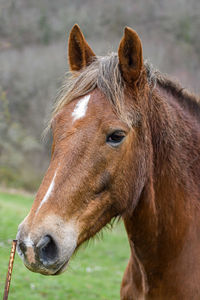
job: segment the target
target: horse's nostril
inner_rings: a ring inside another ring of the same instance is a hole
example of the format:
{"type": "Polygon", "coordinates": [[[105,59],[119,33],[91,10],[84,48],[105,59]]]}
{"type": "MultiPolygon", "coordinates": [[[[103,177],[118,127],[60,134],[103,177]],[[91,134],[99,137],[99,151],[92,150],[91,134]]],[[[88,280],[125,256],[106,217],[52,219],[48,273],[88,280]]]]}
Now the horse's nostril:
{"type": "Polygon", "coordinates": [[[21,240],[18,244],[18,246],[20,250],[23,254],[26,252],[27,248],[24,242],[22,241],[21,240]]]}
{"type": "Polygon", "coordinates": [[[39,255],[41,259],[43,262],[44,264],[46,261],[47,265],[49,263],[53,263],[57,258],[57,247],[53,239],[50,235],[46,235],[41,239],[37,245],[37,247],[39,251],[39,255]]]}

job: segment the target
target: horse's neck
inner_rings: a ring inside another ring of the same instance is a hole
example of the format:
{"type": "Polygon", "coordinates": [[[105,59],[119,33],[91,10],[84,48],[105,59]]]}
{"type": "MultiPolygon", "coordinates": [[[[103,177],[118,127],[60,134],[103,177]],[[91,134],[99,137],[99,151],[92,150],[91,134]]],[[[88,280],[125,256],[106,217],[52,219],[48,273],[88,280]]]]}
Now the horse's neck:
{"type": "Polygon", "coordinates": [[[198,126],[183,112],[177,110],[176,105],[166,103],[161,101],[155,96],[152,110],[150,123],[152,139],[152,150],[153,154],[152,169],[137,206],[134,211],[131,217],[125,217],[124,220],[127,232],[132,246],[134,243],[135,252],[144,267],[150,286],[152,281],[159,280],[165,271],[172,276],[171,272],[171,264],[183,264],[184,259],[188,259],[192,254],[192,247],[197,246],[198,242],[198,231],[200,227],[200,213],[198,200],[200,191],[199,187],[200,165],[200,125],[198,130],[198,126]]]}

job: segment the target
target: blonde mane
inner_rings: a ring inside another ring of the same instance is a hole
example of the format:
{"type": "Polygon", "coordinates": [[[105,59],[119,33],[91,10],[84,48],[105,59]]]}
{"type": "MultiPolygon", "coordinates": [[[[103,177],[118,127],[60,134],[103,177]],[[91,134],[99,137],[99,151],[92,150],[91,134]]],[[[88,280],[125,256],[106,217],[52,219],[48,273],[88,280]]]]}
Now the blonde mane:
{"type": "MultiPolygon", "coordinates": [[[[138,119],[138,115],[135,111],[135,116],[126,110],[124,100],[124,90],[125,84],[120,71],[118,57],[117,53],[111,53],[110,55],[102,57],[96,57],[90,65],[80,71],[68,72],[63,85],[53,107],[53,111],[49,122],[45,132],[48,130],[55,115],[67,104],[79,97],[83,96],[97,88],[103,93],[111,104],[118,115],[129,127],[133,127],[133,123],[137,123],[138,119]]],[[[181,102],[185,106],[192,107],[199,111],[200,109],[199,99],[188,91],[180,86],[177,82],[170,80],[168,76],[162,74],[157,70],[146,60],[144,63],[148,83],[151,91],[155,89],[156,86],[161,86],[177,96],[178,101],[181,102]]]]}
{"type": "Polygon", "coordinates": [[[60,92],[57,98],[53,108],[53,112],[49,124],[50,124],[57,113],[67,104],[79,97],[83,96],[97,88],[103,93],[113,106],[116,112],[119,116],[125,122],[130,126],[131,126],[132,121],[129,115],[125,110],[124,103],[124,82],[119,69],[118,54],[112,53],[108,56],[100,57],[96,57],[92,63],[81,71],[69,72],[60,92]]]}

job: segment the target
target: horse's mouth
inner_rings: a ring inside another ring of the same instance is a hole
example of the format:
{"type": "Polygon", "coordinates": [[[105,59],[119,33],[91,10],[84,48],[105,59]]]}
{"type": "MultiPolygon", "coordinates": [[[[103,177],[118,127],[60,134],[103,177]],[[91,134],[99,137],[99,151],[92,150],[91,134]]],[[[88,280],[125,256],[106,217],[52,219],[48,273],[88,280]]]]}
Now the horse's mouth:
{"type": "MultiPolygon", "coordinates": [[[[53,276],[55,275],[59,275],[65,271],[68,265],[69,261],[69,259],[68,259],[62,263],[59,264],[58,262],[57,267],[55,265],[50,267],[50,268],[45,267],[39,263],[31,264],[26,261],[25,257],[20,255],[20,258],[23,260],[24,264],[30,271],[42,274],[43,275],[49,275],[53,276]]],[[[18,253],[20,254],[19,251],[18,253]]]]}
{"type": "Polygon", "coordinates": [[[49,276],[49,275],[52,276],[59,275],[65,271],[67,267],[69,260],[68,260],[64,263],[55,271],[52,269],[43,268],[39,267],[39,268],[35,266],[27,264],[26,263],[25,261],[24,263],[25,265],[30,271],[42,274],[42,275],[49,276]]]}

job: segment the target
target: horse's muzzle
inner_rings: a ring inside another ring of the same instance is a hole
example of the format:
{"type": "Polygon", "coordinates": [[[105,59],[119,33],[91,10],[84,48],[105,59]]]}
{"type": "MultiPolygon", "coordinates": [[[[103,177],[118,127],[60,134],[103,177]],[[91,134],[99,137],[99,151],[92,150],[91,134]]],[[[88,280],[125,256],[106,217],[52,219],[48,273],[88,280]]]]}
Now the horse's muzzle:
{"type": "Polygon", "coordinates": [[[58,253],[59,251],[55,241],[50,235],[45,235],[38,241],[40,242],[35,243],[28,238],[22,239],[21,240],[19,235],[17,250],[18,253],[23,260],[26,267],[32,271],[41,273],[45,275],[52,275],[59,271],[59,270],[62,266],[64,264],[60,262],[58,253]]]}
{"type": "Polygon", "coordinates": [[[18,233],[16,239],[18,240],[17,247],[17,251],[24,263],[27,268],[34,272],[37,272],[46,275],[57,275],[63,272],[66,268],[70,259],[76,248],[78,235],[77,232],[77,228],[74,222],[67,222],[63,221],[60,217],[53,215],[49,215],[42,220],[29,223],[27,217],[19,226],[18,233]]]}

